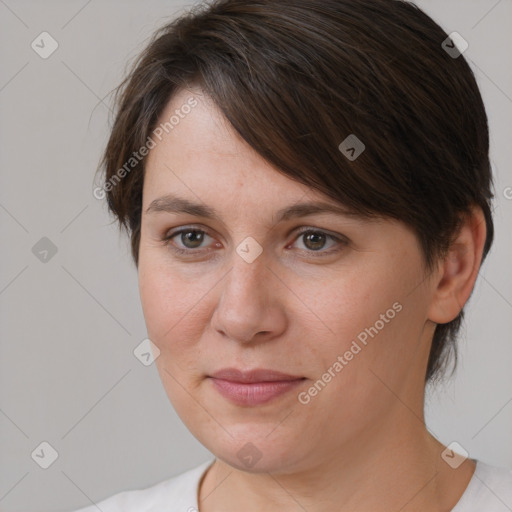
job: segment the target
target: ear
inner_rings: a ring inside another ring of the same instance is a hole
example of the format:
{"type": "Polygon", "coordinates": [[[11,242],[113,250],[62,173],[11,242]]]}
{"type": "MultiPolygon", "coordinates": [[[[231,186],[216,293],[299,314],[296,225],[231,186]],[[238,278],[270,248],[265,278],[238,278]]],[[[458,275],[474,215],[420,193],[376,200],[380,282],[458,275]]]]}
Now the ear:
{"type": "Polygon", "coordinates": [[[429,311],[429,320],[439,324],[447,323],[455,319],[469,298],[474,286],[480,268],[486,236],[486,224],[484,215],[480,207],[473,207],[470,214],[464,217],[464,220],[456,239],[451,246],[445,258],[439,262],[439,271],[433,284],[435,287],[429,311]]]}

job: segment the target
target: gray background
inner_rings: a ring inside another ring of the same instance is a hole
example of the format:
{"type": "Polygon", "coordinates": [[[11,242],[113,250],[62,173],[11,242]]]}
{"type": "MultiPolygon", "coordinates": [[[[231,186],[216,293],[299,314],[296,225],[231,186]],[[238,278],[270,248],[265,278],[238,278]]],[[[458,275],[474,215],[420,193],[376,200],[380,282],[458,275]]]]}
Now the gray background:
{"type": "MultiPolygon", "coordinates": [[[[120,237],[103,204],[92,196],[94,172],[109,130],[109,99],[102,100],[121,79],[126,63],[141,50],[150,33],[191,3],[176,1],[46,1],[0,0],[0,124],[1,150],[0,223],[2,246],[0,277],[0,511],[66,511],[127,489],[146,487],[206,461],[211,455],[188,433],[169,403],[154,366],[145,367],[133,356],[133,349],[147,336],[138,295],[136,270],[130,259],[128,240],[120,237]],[[44,440],[58,451],[58,459],[46,470],[37,466],[30,454],[44,440]],[[31,42],[45,30],[60,44],[56,52],[44,60],[31,47],[31,42]],[[58,248],[56,254],[43,263],[32,252],[33,246],[45,236],[58,248]]],[[[417,3],[449,32],[458,31],[470,44],[465,54],[476,73],[488,111],[491,130],[491,157],[496,175],[495,192],[496,241],[467,308],[468,318],[460,344],[461,359],[457,374],[449,384],[429,392],[427,419],[431,430],[446,444],[456,440],[474,457],[499,466],[512,467],[512,342],[512,280],[509,266],[512,259],[512,188],[510,131],[512,115],[512,69],[510,65],[512,2],[508,0],[423,1],[417,3]]]]}

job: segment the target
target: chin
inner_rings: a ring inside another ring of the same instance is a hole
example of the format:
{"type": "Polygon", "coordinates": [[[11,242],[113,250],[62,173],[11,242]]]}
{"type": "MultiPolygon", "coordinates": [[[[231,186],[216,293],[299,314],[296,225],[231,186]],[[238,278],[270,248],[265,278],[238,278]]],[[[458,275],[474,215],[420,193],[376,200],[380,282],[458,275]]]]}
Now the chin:
{"type": "Polygon", "coordinates": [[[261,473],[268,472],[277,473],[296,464],[300,455],[297,445],[289,434],[284,431],[282,436],[278,436],[275,431],[269,435],[275,427],[270,427],[267,423],[259,425],[245,423],[247,424],[225,425],[229,434],[220,427],[214,433],[211,429],[207,432],[199,433],[196,437],[213,455],[227,464],[240,470],[255,473],[261,473]]]}

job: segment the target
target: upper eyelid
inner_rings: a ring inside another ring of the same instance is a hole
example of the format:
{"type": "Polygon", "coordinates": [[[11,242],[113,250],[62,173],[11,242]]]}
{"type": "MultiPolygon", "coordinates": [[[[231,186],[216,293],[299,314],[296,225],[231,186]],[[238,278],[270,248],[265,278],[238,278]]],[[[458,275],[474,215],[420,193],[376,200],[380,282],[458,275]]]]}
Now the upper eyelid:
{"type": "MultiPolygon", "coordinates": [[[[348,239],[344,235],[332,232],[323,228],[318,228],[314,226],[299,226],[301,227],[296,227],[286,233],[286,237],[288,238],[292,232],[297,232],[296,237],[292,240],[294,241],[307,232],[319,232],[324,234],[329,238],[336,241],[338,243],[347,243],[348,239]]],[[[163,238],[169,241],[181,233],[189,231],[196,231],[201,232],[213,238],[216,238],[204,227],[193,225],[194,224],[177,227],[169,230],[165,233],[163,238]]],[[[196,249],[187,249],[192,252],[196,249]]],[[[201,249],[197,249],[198,252],[201,249]]]]}
{"type": "Polygon", "coordinates": [[[166,238],[171,238],[181,233],[188,231],[195,231],[202,232],[213,238],[214,238],[210,231],[202,227],[191,225],[182,226],[178,227],[165,231],[163,236],[166,238]]]}
{"type": "MultiPolygon", "coordinates": [[[[308,231],[321,232],[325,234],[333,237],[343,239],[347,237],[339,233],[332,232],[331,230],[310,225],[295,227],[287,232],[286,235],[287,238],[292,232],[297,232],[301,234],[308,231]]],[[[202,226],[192,224],[190,225],[179,226],[165,231],[164,234],[165,237],[171,237],[175,235],[179,234],[187,230],[203,232],[209,236],[213,237],[210,230],[202,226]]]]}

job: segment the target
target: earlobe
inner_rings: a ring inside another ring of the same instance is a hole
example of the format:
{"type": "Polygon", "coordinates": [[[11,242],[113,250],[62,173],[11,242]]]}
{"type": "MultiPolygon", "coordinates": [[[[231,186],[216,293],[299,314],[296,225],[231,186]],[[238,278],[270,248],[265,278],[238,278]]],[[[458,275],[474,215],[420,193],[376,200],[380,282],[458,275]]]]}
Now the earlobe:
{"type": "Polygon", "coordinates": [[[484,214],[479,207],[474,207],[469,214],[465,217],[457,236],[445,257],[439,264],[439,271],[434,284],[435,288],[429,314],[429,320],[439,324],[447,323],[455,319],[471,295],[482,261],[482,255],[486,237],[486,226],[484,214]]]}

